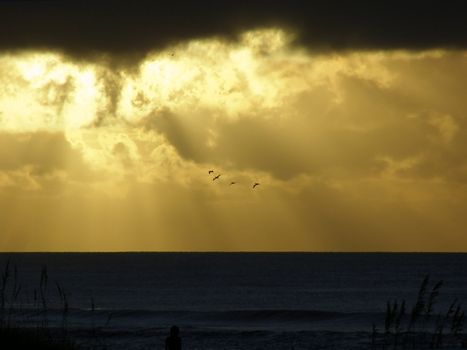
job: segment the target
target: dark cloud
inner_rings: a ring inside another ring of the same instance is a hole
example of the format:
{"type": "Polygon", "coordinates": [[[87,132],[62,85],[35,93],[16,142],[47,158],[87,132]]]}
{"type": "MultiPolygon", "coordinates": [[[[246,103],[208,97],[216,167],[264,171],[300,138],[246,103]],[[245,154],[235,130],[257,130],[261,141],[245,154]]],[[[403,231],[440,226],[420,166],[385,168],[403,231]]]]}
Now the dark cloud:
{"type": "Polygon", "coordinates": [[[277,124],[273,121],[260,118],[244,117],[234,121],[220,120],[209,114],[199,115],[196,119],[196,125],[192,125],[186,116],[178,115],[168,112],[153,114],[143,119],[141,124],[148,130],[155,130],[163,134],[170,144],[174,146],[181,157],[199,163],[214,163],[226,167],[233,167],[243,170],[254,169],[271,172],[275,176],[282,179],[287,179],[307,171],[309,167],[301,158],[296,156],[295,152],[300,146],[301,139],[291,143],[285,139],[288,131],[283,129],[288,126],[281,123],[277,124]],[[216,133],[213,146],[209,144],[211,130],[216,133]]]}
{"type": "Polygon", "coordinates": [[[62,133],[36,132],[34,133],[23,133],[19,134],[7,133],[0,133],[0,172],[5,171],[17,171],[29,166],[32,175],[37,176],[44,176],[52,174],[57,171],[66,171],[71,178],[76,178],[89,180],[93,175],[86,165],[80,153],[72,148],[62,133]]]}
{"type": "Polygon", "coordinates": [[[327,1],[290,0],[275,3],[268,1],[215,1],[211,0],[189,1],[65,1],[41,1],[1,2],[0,7],[0,50],[34,48],[56,49],[77,55],[85,55],[106,53],[124,56],[138,55],[177,41],[208,36],[220,36],[234,38],[241,30],[270,25],[278,25],[295,30],[299,33],[298,42],[316,50],[340,49],[379,49],[394,48],[423,49],[437,47],[467,47],[467,24],[465,20],[464,1],[433,2],[429,1],[360,1],[344,2],[335,0],[327,1]]]}

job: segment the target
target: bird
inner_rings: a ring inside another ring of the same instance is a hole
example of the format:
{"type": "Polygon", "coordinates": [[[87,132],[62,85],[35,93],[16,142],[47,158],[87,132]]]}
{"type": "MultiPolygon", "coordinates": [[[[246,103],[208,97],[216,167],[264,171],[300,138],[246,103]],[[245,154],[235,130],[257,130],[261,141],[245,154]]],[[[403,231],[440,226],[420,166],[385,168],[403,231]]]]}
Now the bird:
{"type": "Polygon", "coordinates": [[[216,179],[220,179],[218,178],[222,175],[220,174],[216,176],[213,178],[213,181],[218,180],[216,179]]]}
{"type": "Polygon", "coordinates": [[[232,185],[236,184],[237,183],[233,181],[229,184],[232,185]]]}
{"type": "Polygon", "coordinates": [[[209,169],[208,174],[210,174],[214,173],[214,170],[210,170],[209,169]]]}
{"type": "Polygon", "coordinates": [[[260,185],[260,183],[256,182],[255,182],[252,188],[254,189],[256,186],[260,185]]]}

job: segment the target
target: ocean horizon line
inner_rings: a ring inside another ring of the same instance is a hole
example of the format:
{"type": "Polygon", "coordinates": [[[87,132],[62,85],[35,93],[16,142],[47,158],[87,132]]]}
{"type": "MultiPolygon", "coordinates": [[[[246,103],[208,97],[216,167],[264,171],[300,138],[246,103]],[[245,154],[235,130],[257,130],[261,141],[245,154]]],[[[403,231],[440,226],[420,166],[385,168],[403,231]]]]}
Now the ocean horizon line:
{"type": "Polygon", "coordinates": [[[281,251],[239,251],[217,250],[195,251],[182,250],[180,251],[170,251],[144,250],[136,251],[138,250],[120,251],[73,251],[0,251],[0,254],[4,255],[9,254],[337,254],[356,254],[354,255],[363,254],[382,254],[380,255],[389,254],[425,254],[429,255],[438,254],[467,254],[467,251],[301,251],[297,250],[281,251]]]}

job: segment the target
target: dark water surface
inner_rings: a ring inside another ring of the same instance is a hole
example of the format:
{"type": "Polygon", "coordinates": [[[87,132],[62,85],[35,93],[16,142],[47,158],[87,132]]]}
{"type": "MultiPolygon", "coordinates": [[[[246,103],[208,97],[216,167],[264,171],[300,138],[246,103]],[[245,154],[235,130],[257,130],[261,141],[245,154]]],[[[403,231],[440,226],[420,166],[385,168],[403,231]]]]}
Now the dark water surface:
{"type": "Polygon", "coordinates": [[[382,329],[387,299],[404,299],[413,304],[423,277],[429,273],[431,281],[445,280],[436,308],[444,312],[454,298],[467,302],[467,254],[449,254],[283,253],[178,253],[28,254],[0,254],[0,268],[8,261],[17,266],[21,292],[15,303],[16,316],[23,325],[40,321],[33,311],[39,309],[38,294],[42,266],[47,266],[48,283],[47,292],[49,324],[58,326],[63,318],[56,283],[67,293],[70,310],[67,319],[67,327],[86,342],[90,342],[85,333],[91,328],[99,330],[100,340],[114,349],[161,349],[167,329],[171,324],[179,324],[186,349],[289,349],[293,346],[295,350],[312,348],[331,349],[369,349],[369,335],[373,321],[382,329]]]}

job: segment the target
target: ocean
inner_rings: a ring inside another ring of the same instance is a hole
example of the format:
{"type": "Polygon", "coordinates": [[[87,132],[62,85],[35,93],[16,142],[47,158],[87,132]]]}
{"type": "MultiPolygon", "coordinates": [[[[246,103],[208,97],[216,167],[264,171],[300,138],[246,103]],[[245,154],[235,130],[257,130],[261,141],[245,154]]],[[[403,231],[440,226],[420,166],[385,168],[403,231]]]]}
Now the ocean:
{"type": "Polygon", "coordinates": [[[164,341],[171,325],[179,325],[183,349],[236,349],[240,350],[279,349],[372,349],[373,324],[377,334],[383,334],[387,301],[405,300],[408,312],[416,300],[420,285],[425,276],[429,275],[428,293],[437,281],[443,280],[432,314],[445,314],[453,300],[467,302],[467,254],[313,253],[37,253],[7,254],[0,254],[0,270],[10,261],[10,275],[6,288],[6,309],[12,322],[21,327],[36,327],[40,323],[56,329],[64,328],[80,344],[117,350],[164,349],[164,341]],[[13,291],[15,283],[17,295],[13,291]]]}

